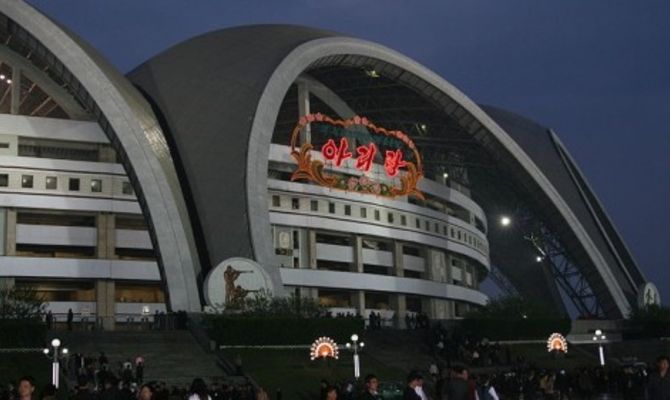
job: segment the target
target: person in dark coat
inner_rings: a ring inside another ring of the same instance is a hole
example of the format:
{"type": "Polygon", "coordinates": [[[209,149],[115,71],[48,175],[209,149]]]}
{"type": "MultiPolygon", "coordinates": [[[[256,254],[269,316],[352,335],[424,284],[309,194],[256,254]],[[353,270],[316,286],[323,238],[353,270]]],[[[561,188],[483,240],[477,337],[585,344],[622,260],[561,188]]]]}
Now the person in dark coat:
{"type": "Polygon", "coordinates": [[[647,387],[647,400],[670,400],[670,374],[667,373],[670,366],[670,359],[666,356],[659,356],[656,361],[656,365],[657,369],[654,373],[650,375],[647,387]]]}
{"type": "Polygon", "coordinates": [[[379,381],[377,377],[373,374],[369,374],[364,378],[365,386],[365,390],[362,396],[361,395],[361,400],[380,400],[381,398],[378,392],[379,386],[379,381]]]}
{"type": "Polygon", "coordinates": [[[68,331],[72,331],[73,327],[73,324],[74,314],[71,308],[68,310],[67,319],[67,323],[68,331]]]}
{"type": "Polygon", "coordinates": [[[412,371],[408,376],[407,381],[407,385],[404,390],[403,395],[403,400],[422,400],[420,396],[416,393],[416,387],[419,386],[422,380],[422,376],[416,371],[412,371]]]}

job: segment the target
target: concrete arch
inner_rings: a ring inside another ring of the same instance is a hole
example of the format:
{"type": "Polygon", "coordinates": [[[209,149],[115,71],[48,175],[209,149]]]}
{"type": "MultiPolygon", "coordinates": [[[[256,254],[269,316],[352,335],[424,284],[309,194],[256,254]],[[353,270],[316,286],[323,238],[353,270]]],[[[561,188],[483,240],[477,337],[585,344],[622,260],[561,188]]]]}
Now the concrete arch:
{"type": "MultiPolygon", "coordinates": [[[[270,233],[267,228],[270,224],[268,206],[265,200],[267,189],[267,162],[273,127],[284,96],[290,86],[310,65],[329,56],[342,55],[358,56],[375,59],[381,63],[397,67],[412,74],[424,83],[423,87],[417,84],[415,89],[428,95],[438,92],[445,95],[468,113],[473,121],[481,126],[509,153],[550,200],[585,249],[597,272],[608,288],[617,314],[622,317],[630,311],[631,305],[602,255],[580,221],[556,188],[529,156],[490,116],[465,95],[441,77],[414,61],[394,51],[373,43],[351,38],[329,37],[308,41],[296,47],[278,65],[265,87],[255,112],[250,134],[247,164],[247,197],[249,214],[256,216],[249,219],[251,236],[255,244],[254,251],[256,259],[263,265],[274,265],[270,233]]],[[[279,279],[277,271],[270,271],[274,279],[279,279]]]]}
{"type": "Polygon", "coordinates": [[[201,311],[201,306],[196,278],[199,271],[199,264],[184,201],[168,147],[159,125],[150,107],[141,95],[125,78],[88,46],[23,1],[0,0],[0,12],[38,42],[62,67],[61,73],[80,85],[76,94],[82,96],[97,108],[98,121],[121,157],[125,169],[133,182],[145,216],[148,220],[154,246],[158,250],[162,279],[167,283],[170,308],[174,310],[201,311]]]}

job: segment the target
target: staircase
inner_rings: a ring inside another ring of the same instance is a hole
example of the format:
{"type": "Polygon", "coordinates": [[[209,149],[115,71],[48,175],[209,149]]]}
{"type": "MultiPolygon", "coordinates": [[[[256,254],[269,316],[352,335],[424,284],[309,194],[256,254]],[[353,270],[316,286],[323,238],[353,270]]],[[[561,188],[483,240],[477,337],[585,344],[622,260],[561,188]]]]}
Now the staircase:
{"type": "Polygon", "coordinates": [[[107,356],[111,370],[117,372],[124,361],[129,360],[134,363],[135,357],[142,356],[145,361],[144,381],[164,381],[170,386],[175,385],[180,386],[189,385],[195,377],[200,377],[208,381],[224,378],[226,374],[219,366],[216,356],[203,350],[188,330],[175,330],[171,331],[127,331],[53,332],[50,337],[59,337],[65,347],[69,348],[70,354],[81,353],[88,357],[97,358],[101,351],[107,356]]]}

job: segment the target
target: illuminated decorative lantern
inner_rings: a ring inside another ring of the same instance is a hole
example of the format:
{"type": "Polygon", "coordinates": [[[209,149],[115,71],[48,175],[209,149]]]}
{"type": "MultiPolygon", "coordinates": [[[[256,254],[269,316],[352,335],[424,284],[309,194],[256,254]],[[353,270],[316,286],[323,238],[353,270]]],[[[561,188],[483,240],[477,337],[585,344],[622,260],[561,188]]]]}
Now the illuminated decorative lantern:
{"type": "Polygon", "coordinates": [[[313,342],[310,349],[310,359],[314,360],[318,358],[331,358],[338,359],[339,355],[339,351],[337,343],[332,339],[328,337],[320,337],[313,342]]]}
{"type": "Polygon", "coordinates": [[[568,349],[568,345],[567,341],[563,335],[559,333],[552,333],[549,337],[547,341],[547,352],[558,351],[563,353],[567,353],[568,349]]]}

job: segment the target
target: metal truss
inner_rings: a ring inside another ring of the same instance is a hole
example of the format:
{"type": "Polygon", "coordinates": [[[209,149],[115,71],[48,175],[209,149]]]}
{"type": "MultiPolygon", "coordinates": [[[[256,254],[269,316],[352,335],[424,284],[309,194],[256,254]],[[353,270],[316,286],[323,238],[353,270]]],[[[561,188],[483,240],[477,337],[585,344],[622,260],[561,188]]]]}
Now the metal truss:
{"type": "Polygon", "coordinates": [[[522,297],[518,291],[514,286],[497,266],[491,265],[490,273],[488,276],[503,292],[505,296],[512,297],[522,297]]]}
{"type": "Polygon", "coordinates": [[[538,253],[538,261],[547,265],[560,289],[570,300],[581,316],[594,316],[603,317],[604,313],[596,295],[589,284],[586,278],[577,266],[571,259],[570,255],[556,235],[537,218],[526,211],[520,227],[524,232],[524,239],[531,243],[534,248],[538,253]]]}

